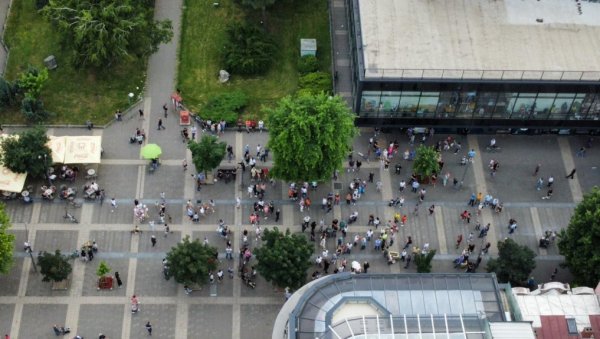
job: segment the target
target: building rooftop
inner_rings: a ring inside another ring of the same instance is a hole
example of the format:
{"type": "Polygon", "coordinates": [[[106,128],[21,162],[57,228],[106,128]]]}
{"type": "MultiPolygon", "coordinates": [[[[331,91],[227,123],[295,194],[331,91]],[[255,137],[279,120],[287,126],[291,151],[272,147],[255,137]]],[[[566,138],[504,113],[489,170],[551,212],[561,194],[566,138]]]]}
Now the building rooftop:
{"type": "Polygon", "coordinates": [[[360,36],[362,40],[364,71],[365,78],[401,78],[405,77],[533,79],[550,80],[600,80],[600,3],[581,1],[578,8],[576,1],[554,0],[439,0],[354,0],[360,13],[360,36]]]}

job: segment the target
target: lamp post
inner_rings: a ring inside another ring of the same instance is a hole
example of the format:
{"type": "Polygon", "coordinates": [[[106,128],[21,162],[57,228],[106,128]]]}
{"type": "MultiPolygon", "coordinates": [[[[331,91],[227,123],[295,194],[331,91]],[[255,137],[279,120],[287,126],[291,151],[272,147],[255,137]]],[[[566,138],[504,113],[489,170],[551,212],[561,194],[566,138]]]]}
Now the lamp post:
{"type": "Polygon", "coordinates": [[[131,105],[134,97],[134,93],[132,92],[131,91],[128,95],[128,99],[129,105],[131,105]]]}

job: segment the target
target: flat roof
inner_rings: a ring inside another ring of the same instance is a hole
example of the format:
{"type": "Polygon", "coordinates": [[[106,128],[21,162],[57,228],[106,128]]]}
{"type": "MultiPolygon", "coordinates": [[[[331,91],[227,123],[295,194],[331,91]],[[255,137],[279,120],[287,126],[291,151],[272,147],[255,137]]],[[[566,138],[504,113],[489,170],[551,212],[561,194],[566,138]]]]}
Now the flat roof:
{"type": "MultiPolygon", "coordinates": [[[[580,1],[581,15],[576,1],[554,0],[445,0],[441,1],[407,0],[354,0],[358,5],[365,77],[389,78],[400,77],[400,70],[430,69],[443,70],[496,70],[554,71],[558,74],[571,71],[583,71],[595,81],[600,79],[600,10],[600,3],[580,1]],[[543,23],[535,22],[538,18],[543,19],[543,23]]],[[[577,75],[569,74],[576,79],[577,75]]]]}
{"type": "Polygon", "coordinates": [[[515,295],[522,316],[522,320],[532,322],[534,328],[538,328],[542,327],[542,316],[554,316],[558,315],[575,319],[579,331],[591,326],[589,315],[600,315],[600,303],[597,295],[579,295],[567,294],[555,295],[515,295]]]}

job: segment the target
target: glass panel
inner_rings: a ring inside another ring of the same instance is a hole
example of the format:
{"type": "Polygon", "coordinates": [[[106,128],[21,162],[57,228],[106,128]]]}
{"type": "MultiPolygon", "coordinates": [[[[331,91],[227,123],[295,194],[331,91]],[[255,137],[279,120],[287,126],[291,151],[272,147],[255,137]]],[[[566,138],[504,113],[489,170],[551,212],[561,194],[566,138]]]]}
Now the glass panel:
{"type": "Polygon", "coordinates": [[[456,103],[458,99],[458,95],[453,92],[448,91],[446,92],[441,92],[439,96],[439,103],[437,107],[437,116],[443,118],[449,118],[453,117],[456,109],[456,103]]]}
{"type": "Polygon", "coordinates": [[[446,314],[451,313],[451,309],[449,297],[447,291],[435,291],[435,297],[437,301],[438,312],[436,313],[441,314],[446,314]]]}
{"type": "Polygon", "coordinates": [[[376,116],[379,108],[381,92],[379,91],[363,91],[362,95],[361,106],[361,113],[367,113],[365,114],[361,114],[361,116],[376,116]]]}
{"type": "Polygon", "coordinates": [[[436,297],[435,295],[435,291],[428,290],[424,290],[423,293],[425,310],[424,314],[439,314],[436,297]]]}
{"type": "Polygon", "coordinates": [[[572,106],[576,94],[558,94],[552,107],[550,114],[549,119],[557,120],[561,120],[566,119],[572,106]]]}
{"type": "Polygon", "coordinates": [[[458,105],[458,112],[457,117],[470,118],[475,110],[477,93],[473,91],[468,92],[460,92],[460,99],[458,105]]]}
{"type": "Polygon", "coordinates": [[[411,291],[411,301],[414,314],[425,314],[426,312],[424,304],[424,299],[423,292],[421,291],[411,291]]]}
{"type": "Polygon", "coordinates": [[[582,119],[583,102],[587,94],[583,94],[579,93],[581,94],[577,94],[575,99],[570,109],[570,119],[573,120],[577,120],[582,119]]]}
{"type": "Polygon", "coordinates": [[[547,119],[552,110],[556,110],[555,103],[554,104],[556,93],[539,93],[535,103],[536,107],[536,116],[533,118],[540,119],[547,119]]]}
{"type": "Polygon", "coordinates": [[[585,119],[592,120],[598,120],[600,117],[600,94],[596,95],[592,94],[587,94],[583,105],[584,109],[584,113],[586,110],[586,105],[588,106],[587,111],[587,115],[586,113],[585,119]]]}
{"type": "Polygon", "coordinates": [[[439,97],[439,92],[424,92],[419,102],[419,106],[417,112],[417,117],[421,117],[423,118],[430,117],[434,117],[435,115],[439,97]]]}
{"type": "Polygon", "coordinates": [[[500,92],[498,95],[496,106],[494,110],[493,118],[498,119],[506,119],[510,118],[510,114],[517,98],[518,93],[514,93],[500,92]]]}
{"type": "Polygon", "coordinates": [[[402,113],[402,117],[407,117],[414,116],[414,113],[416,113],[419,101],[420,92],[403,92],[400,101],[400,105],[399,109],[402,113]]]}
{"type": "Polygon", "coordinates": [[[520,93],[514,104],[511,117],[513,119],[529,119],[534,115],[535,111],[535,101],[536,93],[520,93]]]}
{"type": "Polygon", "coordinates": [[[381,96],[381,100],[382,106],[381,112],[385,113],[385,114],[390,116],[394,116],[396,112],[398,112],[400,96],[400,91],[396,92],[384,91],[381,96]]]}
{"type": "Polygon", "coordinates": [[[479,94],[477,101],[474,118],[490,118],[496,105],[497,99],[499,94],[495,92],[484,92],[479,94]]]}

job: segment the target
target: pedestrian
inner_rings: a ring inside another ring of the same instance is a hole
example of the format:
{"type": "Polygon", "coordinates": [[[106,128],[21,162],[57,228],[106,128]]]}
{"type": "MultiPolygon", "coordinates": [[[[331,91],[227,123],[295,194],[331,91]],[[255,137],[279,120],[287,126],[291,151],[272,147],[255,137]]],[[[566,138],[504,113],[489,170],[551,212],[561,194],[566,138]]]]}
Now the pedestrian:
{"type": "Polygon", "coordinates": [[[188,164],[186,159],[184,159],[182,163],[183,171],[187,171],[188,164]]]}
{"type": "Polygon", "coordinates": [[[168,116],[168,107],[166,103],[165,103],[162,108],[163,108],[164,113],[164,117],[167,118],[168,116]]]}
{"type": "Polygon", "coordinates": [[[537,176],[538,173],[540,169],[541,165],[541,164],[538,163],[535,168],[534,171],[533,176],[537,176]]]}
{"type": "Polygon", "coordinates": [[[119,110],[117,110],[115,114],[115,117],[117,121],[122,121],[122,112],[119,110]]]}
{"type": "Polygon", "coordinates": [[[166,238],[170,232],[170,229],[168,225],[166,223],[164,226],[164,237],[166,238]]]}
{"type": "Polygon", "coordinates": [[[158,130],[165,129],[166,129],[163,124],[163,122],[161,118],[159,118],[158,123],[158,128],[157,128],[158,130]]]}
{"type": "Polygon", "coordinates": [[[238,210],[241,206],[241,200],[239,196],[237,197],[236,198],[236,208],[238,208],[238,210]]]}
{"type": "Polygon", "coordinates": [[[576,173],[576,169],[575,168],[564,178],[567,178],[574,179],[574,174],[576,173]]]}
{"type": "Polygon", "coordinates": [[[370,264],[367,262],[369,261],[365,261],[363,264],[363,271],[365,274],[368,273],[368,268],[369,270],[370,264]]]}
{"type": "Polygon", "coordinates": [[[87,252],[87,256],[89,261],[91,262],[92,261],[94,257],[93,250],[91,249],[90,248],[87,252]]]}
{"type": "Polygon", "coordinates": [[[275,222],[278,222],[280,217],[280,209],[278,208],[275,213],[275,222]]]}
{"type": "Polygon", "coordinates": [[[86,123],[86,125],[88,129],[89,130],[91,131],[93,127],[93,123],[89,120],[87,120],[86,123]]]}
{"type": "Polygon", "coordinates": [[[558,272],[558,268],[555,268],[552,274],[551,275],[550,280],[553,281],[554,281],[555,278],[558,272]]]}
{"type": "Polygon", "coordinates": [[[155,246],[157,242],[157,240],[155,236],[156,235],[152,235],[150,239],[152,246],[152,247],[156,247],[155,246]]]}
{"type": "Polygon", "coordinates": [[[586,151],[585,147],[581,147],[577,152],[576,155],[579,157],[585,157],[585,153],[586,151]]]}
{"type": "Polygon", "coordinates": [[[547,185],[548,188],[552,187],[554,181],[554,177],[553,176],[549,176],[548,178],[547,185]]]}
{"type": "Polygon", "coordinates": [[[115,274],[115,279],[117,283],[119,289],[120,288],[121,288],[123,284],[118,271],[116,271],[115,274]]]}
{"type": "Polygon", "coordinates": [[[436,206],[432,205],[429,207],[429,215],[432,215],[434,212],[435,207],[436,206]]]}
{"type": "Polygon", "coordinates": [[[408,269],[412,258],[411,255],[408,255],[406,258],[406,265],[403,267],[406,269],[408,269]]]}
{"type": "Polygon", "coordinates": [[[218,272],[217,271],[217,276],[219,283],[222,283],[224,274],[222,270],[220,268],[218,272]]]}
{"type": "Polygon", "coordinates": [[[461,234],[459,234],[457,238],[456,244],[455,248],[458,249],[460,246],[463,239],[463,235],[461,234]]]}
{"type": "Polygon", "coordinates": [[[142,109],[139,109],[139,118],[140,120],[144,120],[144,113],[142,109]]]}
{"type": "Polygon", "coordinates": [[[153,335],[152,334],[152,324],[151,326],[150,321],[147,321],[146,325],[145,326],[145,327],[147,331],[149,336],[153,335]]]}
{"type": "Polygon", "coordinates": [[[111,213],[113,212],[115,212],[113,211],[117,209],[117,203],[115,198],[113,198],[115,197],[111,198],[111,213]]]}
{"type": "Polygon", "coordinates": [[[536,183],[536,190],[540,191],[542,187],[544,182],[543,178],[539,177],[536,183]]]}
{"type": "Polygon", "coordinates": [[[192,139],[193,140],[195,140],[197,131],[197,129],[195,125],[193,125],[190,130],[191,131],[192,139]]]}
{"type": "Polygon", "coordinates": [[[260,132],[261,134],[264,128],[264,122],[263,120],[259,120],[258,123],[259,134],[260,132]]]}
{"type": "Polygon", "coordinates": [[[375,173],[371,172],[369,174],[369,182],[372,183],[374,182],[374,174],[375,173]]]}
{"type": "Polygon", "coordinates": [[[546,196],[542,197],[543,200],[549,200],[551,197],[553,193],[553,189],[551,188],[549,189],[548,190],[546,196]]]}

